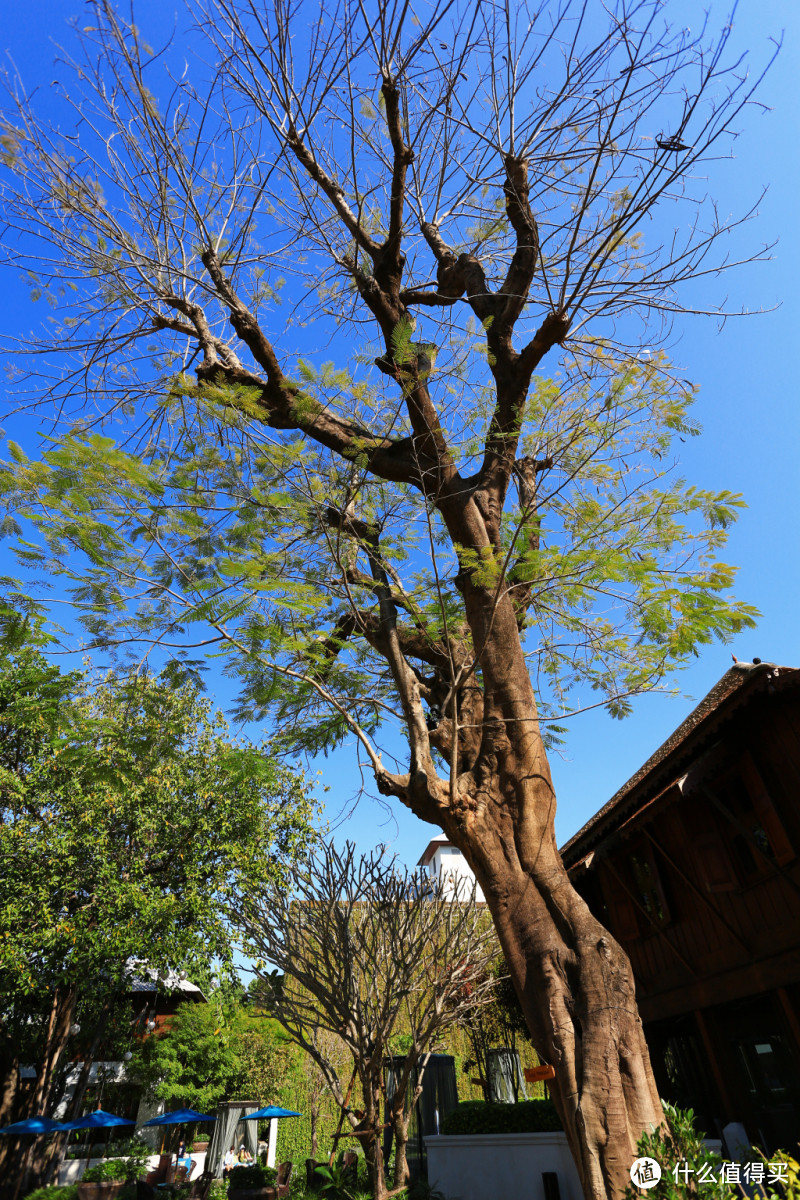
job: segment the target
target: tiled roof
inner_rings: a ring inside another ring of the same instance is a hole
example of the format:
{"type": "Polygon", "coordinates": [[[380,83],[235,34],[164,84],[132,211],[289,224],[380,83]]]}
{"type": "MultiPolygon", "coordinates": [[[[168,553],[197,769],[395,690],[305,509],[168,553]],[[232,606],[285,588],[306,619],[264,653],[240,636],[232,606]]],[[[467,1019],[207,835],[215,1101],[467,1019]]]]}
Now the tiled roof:
{"type": "Polygon", "coordinates": [[[638,789],[652,774],[654,785],[660,769],[673,757],[677,775],[681,749],[693,741],[695,733],[702,734],[704,726],[717,724],[720,717],[741,698],[761,688],[756,686],[760,681],[764,685],[769,678],[800,677],[800,671],[770,663],[737,663],[731,667],[678,727],[599,811],[561,847],[561,854],[568,866],[589,849],[589,845],[601,835],[602,828],[613,824],[631,807],[638,789]]]}
{"type": "Polygon", "coordinates": [[[128,987],[132,993],[174,991],[203,995],[202,990],[186,978],[184,974],[173,971],[161,974],[142,960],[134,959],[129,959],[126,965],[126,971],[128,987]]]}

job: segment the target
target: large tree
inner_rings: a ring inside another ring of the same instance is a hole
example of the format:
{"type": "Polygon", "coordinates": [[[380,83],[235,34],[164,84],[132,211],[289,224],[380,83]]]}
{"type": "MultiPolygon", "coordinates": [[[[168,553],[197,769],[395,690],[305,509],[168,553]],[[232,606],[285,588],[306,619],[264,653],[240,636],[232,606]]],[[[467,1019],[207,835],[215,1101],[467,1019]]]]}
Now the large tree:
{"type": "Polygon", "coordinates": [[[664,358],[664,339],[681,312],[721,310],[705,285],[737,259],[740,217],[723,220],[708,191],[756,85],[730,48],[731,22],[716,36],[674,25],[662,0],[617,0],[610,4],[360,0],[197,0],[189,39],[154,49],[104,0],[95,0],[92,18],[59,56],[64,125],[49,125],[15,81],[3,138],[8,252],[54,311],[30,361],[28,404],[52,404],[54,441],[37,462],[16,445],[2,480],[9,505],[43,532],[37,547],[25,527],[24,564],[70,575],[96,646],[157,642],[180,655],[208,645],[242,681],[242,714],[273,717],[288,748],[318,750],[350,738],[378,791],[447,831],[480,880],[538,1053],[557,1070],[553,1089],[588,1198],[620,1193],[640,1130],[662,1119],[625,954],[573,890],[557,853],[548,745],[566,711],[597,702],[619,716],[714,636],[726,637],[752,620],[752,610],[727,598],[733,571],[716,559],[739,498],[692,488],[670,474],[673,439],[695,432],[688,413],[693,392],[664,358]]]}
{"type": "Polygon", "coordinates": [[[229,895],[286,876],[286,870],[309,835],[312,809],[300,777],[269,758],[262,748],[232,741],[223,718],[189,684],[179,688],[152,676],[107,677],[96,683],[81,674],[61,675],[36,648],[22,644],[0,659],[0,1030],[15,1053],[5,1064],[4,1094],[9,1113],[18,1117],[50,1112],[57,1098],[60,1069],[75,1052],[96,1057],[99,1045],[111,1048],[124,996],[137,969],[166,976],[186,970],[203,983],[214,970],[231,973],[233,967],[232,933],[223,913],[229,895]],[[27,1095],[17,1090],[19,1061],[36,1066],[36,1083],[27,1095]]]}

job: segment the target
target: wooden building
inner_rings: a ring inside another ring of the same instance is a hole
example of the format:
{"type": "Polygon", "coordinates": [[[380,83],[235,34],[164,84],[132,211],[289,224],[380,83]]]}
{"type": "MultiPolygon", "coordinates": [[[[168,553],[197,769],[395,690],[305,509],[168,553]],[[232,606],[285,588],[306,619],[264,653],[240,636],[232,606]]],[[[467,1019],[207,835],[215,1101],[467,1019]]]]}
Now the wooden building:
{"type": "Polygon", "coordinates": [[[800,671],[759,662],[735,664],[684,722],[628,782],[561,850],[576,889],[629,953],[637,983],[638,1000],[660,1093],[667,1100],[695,1110],[700,1126],[713,1138],[730,1121],[742,1121],[751,1139],[768,1149],[796,1148],[800,1135],[800,671]]]}

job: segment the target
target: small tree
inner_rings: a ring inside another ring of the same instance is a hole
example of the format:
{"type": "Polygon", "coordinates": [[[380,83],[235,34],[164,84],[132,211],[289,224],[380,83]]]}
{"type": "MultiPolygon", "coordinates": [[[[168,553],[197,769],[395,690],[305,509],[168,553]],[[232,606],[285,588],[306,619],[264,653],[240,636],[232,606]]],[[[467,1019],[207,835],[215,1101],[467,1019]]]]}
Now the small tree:
{"type": "MultiPolygon", "coordinates": [[[[496,985],[490,1002],[482,1007],[467,1010],[459,1023],[465,1031],[472,1055],[464,1060],[463,1069],[466,1074],[477,1068],[479,1082],[486,1100],[491,1100],[489,1053],[492,1049],[503,1048],[515,1052],[518,1035],[529,1041],[529,1033],[518,997],[511,982],[504,960],[500,956],[490,969],[496,985]]],[[[519,1081],[515,1071],[513,1079],[515,1098],[518,1098],[519,1081]]]]}
{"type": "MultiPolygon", "coordinates": [[[[374,1200],[387,1196],[381,1143],[386,1095],[384,1077],[395,1034],[404,1033],[405,1055],[388,1107],[395,1141],[394,1187],[401,1190],[407,1180],[406,1149],[410,1117],[424,1086],[425,1067],[439,1037],[468,1011],[489,1001],[495,983],[487,970],[497,953],[496,938],[485,912],[475,903],[474,894],[456,901],[447,900],[442,886],[425,891],[417,878],[402,870],[380,850],[358,857],[350,844],[342,852],[327,844],[320,846],[296,872],[292,891],[273,886],[259,897],[247,896],[233,911],[250,952],[273,964],[284,973],[283,985],[272,990],[271,1010],[284,1028],[318,1065],[349,1129],[361,1139],[367,1161],[374,1200]],[[329,1047],[331,1034],[346,1046],[354,1067],[349,1085],[343,1078],[329,1047]],[[352,1086],[358,1080],[361,1109],[356,1105],[352,1086]],[[409,1085],[416,1070],[416,1086],[409,1085]]],[[[261,975],[267,988],[272,983],[266,971],[261,975]]]]}
{"type": "MultiPolygon", "coordinates": [[[[232,967],[231,935],[224,917],[224,902],[234,889],[286,878],[286,867],[308,833],[312,809],[300,777],[271,761],[264,748],[230,741],[224,720],[191,686],[175,687],[169,679],[138,675],[110,676],[97,683],[82,675],[61,676],[36,647],[25,643],[0,656],[0,1020],[9,1040],[25,1050],[37,1067],[36,1084],[17,1116],[50,1110],[60,1067],[82,1008],[88,1017],[83,1033],[88,1051],[108,1033],[107,1023],[126,988],[132,959],[144,960],[155,972],[187,969],[202,981],[216,959],[224,972],[232,967]]],[[[17,1064],[10,1060],[4,1092],[12,1093],[17,1064]]]]}
{"type": "Polygon", "coordinates": [[[264,1104],[275,1101],[295,1066],[296,1050],[273,1020],[252,1014],[246,1007],[230,1002],[221,1004],[213,997],[208,1005],[183,1005],[164,1030],[145,1039],[134,1054],[130,1070],[151,1096],[208,1112],[222,1101],[246,1094],[264,1104]]]}

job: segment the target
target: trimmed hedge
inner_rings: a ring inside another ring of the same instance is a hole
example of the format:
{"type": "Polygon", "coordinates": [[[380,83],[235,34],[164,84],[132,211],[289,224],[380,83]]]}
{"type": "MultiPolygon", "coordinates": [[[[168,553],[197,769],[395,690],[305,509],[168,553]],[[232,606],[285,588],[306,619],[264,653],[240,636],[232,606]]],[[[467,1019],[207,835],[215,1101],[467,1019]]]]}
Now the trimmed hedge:
{"type": "Polygon", "coordinates": [[[440,1130],[443,1135],[473,1135],[561,1131],[562,1125],[552,1101],[548,1099],[535,1099],[516,1103],[490,1103],[482,1101],[463,1102],[444,1116],[440,1130]]]}

